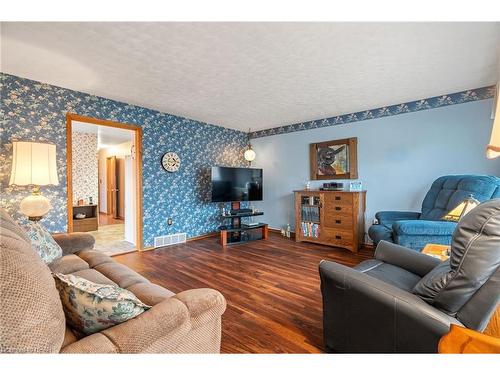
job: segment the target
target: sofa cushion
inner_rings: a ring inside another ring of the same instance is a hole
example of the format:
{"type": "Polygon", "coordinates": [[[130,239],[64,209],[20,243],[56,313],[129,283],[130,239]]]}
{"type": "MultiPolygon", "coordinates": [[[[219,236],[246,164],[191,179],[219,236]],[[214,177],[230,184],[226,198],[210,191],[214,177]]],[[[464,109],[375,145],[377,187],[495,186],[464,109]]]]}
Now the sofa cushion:
{"type": "Polygon", "coordinates": [[[169,290],[158,285],[147,282],[148,283],[138,283],[126,288],[130,291],[135,295],[143,302],[147,304],[152,306],[157,304],[166,299],[175,295],[176,294],[169,290]]]}
{"type": "Polygon", "coordinates": [[[94,250],[84,250],[77,253],[77,255],[82,259],[88,263],[90,268],[94,268],[99,265],[106,263],[114,263],[113,259],[107,255],[101,252],[94,250]]]}
{"type": "Polygon", "coordinates": [[[139,315],[151,307],[141,302],[132,292],[114,285],[110,285],[98,284],[77,276],[71,275],[55,274],[56,285],[59,291],[68,324],[77,331],[86,334],[92,334],[120,323],[122,323],[139,315]]]}
{"type": "Polygon", "coordinates": [[[73,273],[74,276],[82,277],[82,278],[86,279],[95,283],[101,284],[114,285],[118,286],[116,283],[99,272],[94,269],[87,269],[79,271],[73,273]]]}
{"type": "Polygon", "coordinates": [[[29,239],[30,239],[33,250],[36,251],[43,261],[48,264],[61,257],[63,253],[61,248],[55,241],[48,231],[38,222],[29,221],[24,227],[24,228],[29,239]]]}
{"type": "Polygon", "coordinates": [[[90,233],[76,232],[72,233],[58,233],[52,234],[52,236],[62,249],[64,255],[74,254],[75,253],[84,250],[92,249],[95,243],[95,239],[90,233]]]}
{"type": "Polygon", "coordinates": [[[149,281],[139,274],[126,266],[113,261],[112,263],[104,263],[99,265],[93,268],[112,280],[122,288],[128,288],[133,285],[139,283],[148,283],[149,281]]]}
{"type": "Polygon", "coordinates": [[[497,270],[500,265],[500,199],[494,199],[481,204],[464,216],[458,224],[451,243],[451,254],[449,260],[439,265],[423,278],[414,288],[414,292],[427,302],[452,315],[458,312],[461,308],[497,270]]]}
{"type": "Polygon", "coordinates": [[[57,273],[67,274],[76,272],[82,270],[89,268],[89,264],[76,255],[72,254],[71,255],[67,255],[57,259],[48,265],[52,272],[57,273]]]}
{"type": "Polygon", "coordinates": [[[411,291],[418,282],[420,281],[421,277],[400,267],[375,259],[364,261],[353,268],[357,270],[373,277],[404,290],[411,291]]]}
{"type": "Polygon", "coordinates": [[[49,268],[32,249],[21,227],[12,220],[5,210],[0,209],[0,293],[2,300],[0,304],[0,352],[19,353],[52,353],[59,352],[65,336],[65,319],[61,301],[49,268]]]}

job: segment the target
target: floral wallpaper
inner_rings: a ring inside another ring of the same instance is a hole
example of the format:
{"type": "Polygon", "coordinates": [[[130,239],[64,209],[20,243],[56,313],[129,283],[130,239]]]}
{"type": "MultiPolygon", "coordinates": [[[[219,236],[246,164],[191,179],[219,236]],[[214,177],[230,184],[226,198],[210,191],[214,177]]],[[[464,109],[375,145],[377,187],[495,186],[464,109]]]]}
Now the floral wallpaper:
{"type": "Polygon", "coordinates": [[[250,138],[256,138],[288,133],[349,123],[378,118],[431,109],[451,105],[492,98],[495,93],[495,86],[490,86],[429,98],[363,111],[327,118],[261,130],[250,133],[250,138]]]}
{"type": "Polygon", "coordinates": [[[98,204],[98,138],[96,133],[88,133],[72,131],[72,165],[73,187],[73,204],[76,205],[79,199],[83,199],[87,204],[91,196],[94,204],[98,204]]]}
{"type": "Polygon", "coordinates": [[[12,140],[48,141],[57,145],[59,185],[42,187],[42,193],[51,199],[52,209],[41,222],[51,232],[66,231],[67,223],[66,207],[67,201],[66,170],[66,114],[70,112],[85,116],[111,120],[141,126],[143,130],[143,215],[144,246],[151,246],[155,236],[184,231],[190,237],[214,231],[221,223],[219,218],[220,206],[209,201],[210,191],[210,167],[215,165],[232,166],[245,166],[243,154],[246,143],[246,133],[220,127],[116,101],[5,74],[0,72],[0,94],[1,98],[0,117],[1,124],[0,167],[1,204],[17,219],[24,219],[18,211],[20,202],[29,192],[28,188],[8,186],[12,154],[12,140]],[[160,164],[161,156],[168,151],[176,152],[182,158],[179,172],[169,173],[163,170],[160,164]],[[167,226],[167,217],[173,218],[173,226],[167,226]]]}

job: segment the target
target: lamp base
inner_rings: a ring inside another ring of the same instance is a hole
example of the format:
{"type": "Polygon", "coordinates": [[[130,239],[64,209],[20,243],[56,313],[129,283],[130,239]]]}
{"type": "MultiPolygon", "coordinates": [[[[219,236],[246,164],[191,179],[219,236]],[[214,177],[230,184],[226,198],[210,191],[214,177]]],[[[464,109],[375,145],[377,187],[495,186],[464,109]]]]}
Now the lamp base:
{"type": "Polygon", "coordinates": [[[20,208],[20,212],[28,217],[28,219],[34,221],[39,221],[51,208],[50,200],[40,194],[39,189],[34,189],[33,194],[25,198],[21,201],[20,208]]]}

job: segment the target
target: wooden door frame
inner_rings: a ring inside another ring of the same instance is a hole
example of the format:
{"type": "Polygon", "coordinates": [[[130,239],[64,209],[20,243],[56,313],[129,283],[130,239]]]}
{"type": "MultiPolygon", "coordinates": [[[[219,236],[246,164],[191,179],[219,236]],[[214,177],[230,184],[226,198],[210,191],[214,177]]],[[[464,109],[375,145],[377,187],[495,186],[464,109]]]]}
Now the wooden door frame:
{"type": "Polygon", "coordinates": [[[136,249],[141,252],[143,248],[142,191],[142,129],[140,126],[122,123],[113,121],[83,116],[68,112],[66,115],[66,130],[67,174],[67,215],[68,233],[73,232],[73,224],[72,220],[73,214],[73,191],[72,168],[72,121],[78,121],[92,124],[135,131],[134,144],[136,175],[137,175],[136,182],[136,249]]]}

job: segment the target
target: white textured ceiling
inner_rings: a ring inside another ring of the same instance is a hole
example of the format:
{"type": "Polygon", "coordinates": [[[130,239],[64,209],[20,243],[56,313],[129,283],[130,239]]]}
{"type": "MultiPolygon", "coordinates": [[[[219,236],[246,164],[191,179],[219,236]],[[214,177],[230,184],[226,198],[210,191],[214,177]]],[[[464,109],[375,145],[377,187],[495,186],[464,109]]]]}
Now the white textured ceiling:
{"type": "Polygon", "coordinates": [[[98,135],[98,146],[101,147],[113,146],[118,145],[125,142],[133,141],[134,137],[134,131],[107,126],[103,126],[89,123],[76,121],[72,121],[72,131],[76,132],[85,133],[92,133],[98,135]]]}
{"type": "Polygon", "coordinates": [[[347,113],[494,84],[498,78],[496,68],[498,61],[500,41],[500,23],[2,23],[1,68],[3,72],[134,104],[210,123],[241,130],[256,130],[347,113]]]}

